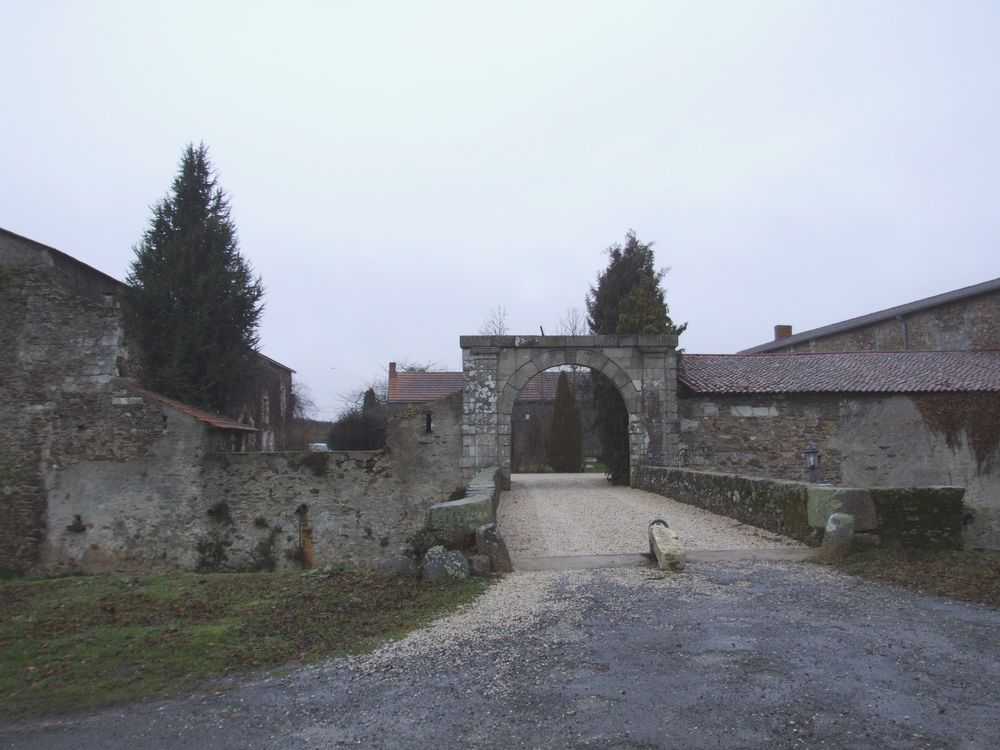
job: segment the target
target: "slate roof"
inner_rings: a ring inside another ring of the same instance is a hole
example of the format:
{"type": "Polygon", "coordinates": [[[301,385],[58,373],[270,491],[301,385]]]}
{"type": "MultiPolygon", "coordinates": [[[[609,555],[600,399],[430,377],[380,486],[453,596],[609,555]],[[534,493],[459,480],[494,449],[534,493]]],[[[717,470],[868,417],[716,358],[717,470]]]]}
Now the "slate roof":
{"type": "Polygon", "coordinates": [[[143,396],[160,402],[203,423],[219,429],[236,430],[251,432],[257,431],[253,427],[222,415],[199,409],[170,398],[158,393],[141,387],[124,379],[117,380],[129,390],[143,396]]]}
{"type": "Polygon", "coordinates": [[[713,355],[683,354],[679,381],[695,392],[708,394],[840,392],[847,393],[890,393],[1000,391],[1000,351],[909,351],[905,352],[863,352],[713,355]]]}
{"type": "MultiPolygon", "coordinates": [[[[388,384],[387,403],[425,403],[462,391],[465,376],[460,372],[437,372],[415,373],[400,372],[391,377],[388,384]]],[[[548,371],[539,374],[528,381],[518,395],[518,400],[539,401],[554,401],[559,375],[559,371],[548,371]]],[[[589,372],[579,373],[577,377],[589,377],[589,372]]]]}
{"type": "Polygon", "coordinates": [[[889,319],[906,316],[915,312],[971,298],[1000,290],[1000,278],[984,282],[915,301],[832,324],[798,333],[791,336],[762,344],[740,351],[740,355],[782,350],[792,345],[849,331],[889,319]]]}

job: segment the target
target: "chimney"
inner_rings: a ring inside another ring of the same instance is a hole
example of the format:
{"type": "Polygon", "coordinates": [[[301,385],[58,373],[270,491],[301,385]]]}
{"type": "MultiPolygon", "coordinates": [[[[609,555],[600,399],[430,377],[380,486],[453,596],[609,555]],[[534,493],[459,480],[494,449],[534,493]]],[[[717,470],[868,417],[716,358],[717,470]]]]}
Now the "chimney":
{"type": "Polygon", "coordinates": [[[774,325],[774,340],[776,341],[790,337],[793,330],[791,325],[783,324],[774,325]]]}
{"type": "Polygon", "coordinates": [[[389,378],[391,379],[396,376],[396,362],[389,362],[389,378]]]}

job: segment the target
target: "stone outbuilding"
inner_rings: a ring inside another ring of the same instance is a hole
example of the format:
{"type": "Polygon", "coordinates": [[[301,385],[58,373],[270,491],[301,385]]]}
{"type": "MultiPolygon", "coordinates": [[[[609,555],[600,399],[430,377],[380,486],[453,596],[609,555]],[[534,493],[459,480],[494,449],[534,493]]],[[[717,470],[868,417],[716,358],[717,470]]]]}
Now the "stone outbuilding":
{"type": "Polygon", "coordinates": [[[975,351],[869,352],[800,354],[716,355],[683,354],[678,374],[679,464],[743,475],[798,480],[809,478],[804,453],[811,444],[819,450],[818,481],[853,487],[958,485],[966,488],[965,502],[970,510],[965,537],[974,546],[1000,547],[1000,351],[975,351]]]}

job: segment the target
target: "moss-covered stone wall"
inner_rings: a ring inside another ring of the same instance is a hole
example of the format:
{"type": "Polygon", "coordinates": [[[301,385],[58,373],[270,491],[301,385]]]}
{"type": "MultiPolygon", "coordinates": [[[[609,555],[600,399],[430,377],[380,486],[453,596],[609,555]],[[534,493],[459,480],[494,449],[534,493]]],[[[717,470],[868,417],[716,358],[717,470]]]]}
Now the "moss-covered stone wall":
{"type": "Polygon", "coordinates": [[[856,517],[858,531],[877,533],[886,547],[962,549],[962,527],[966,509],[963,503],[964,488],[949,487],[905,488],[840,488],[797,482],[750,477],[733,474],[666,467],[642,466],[638,473],[638,487],[765,529],[786,535],[812,545],[820,544],[828,516],[834,512],[848,512],[856,517]]]}

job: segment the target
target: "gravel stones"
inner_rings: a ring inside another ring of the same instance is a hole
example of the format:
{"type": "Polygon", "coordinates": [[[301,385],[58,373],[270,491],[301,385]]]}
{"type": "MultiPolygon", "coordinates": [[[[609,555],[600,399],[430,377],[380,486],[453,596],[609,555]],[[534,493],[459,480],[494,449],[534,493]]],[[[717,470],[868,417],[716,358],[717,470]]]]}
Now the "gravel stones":
{"type": "Polygon", "coordinates": [[[798,541],[689,505],[674,501],[656,494],[610,484],[599,474],[517,474],[512,477],[512,489],[501,494],[498,511],[498,526],[513,558],[573,555],[642,554],[648,551],[648,524],[651,518],[670,518],[670,527],[679,535],[687,552],[695,550],[730,550],[805,547],[798,541]]]}

